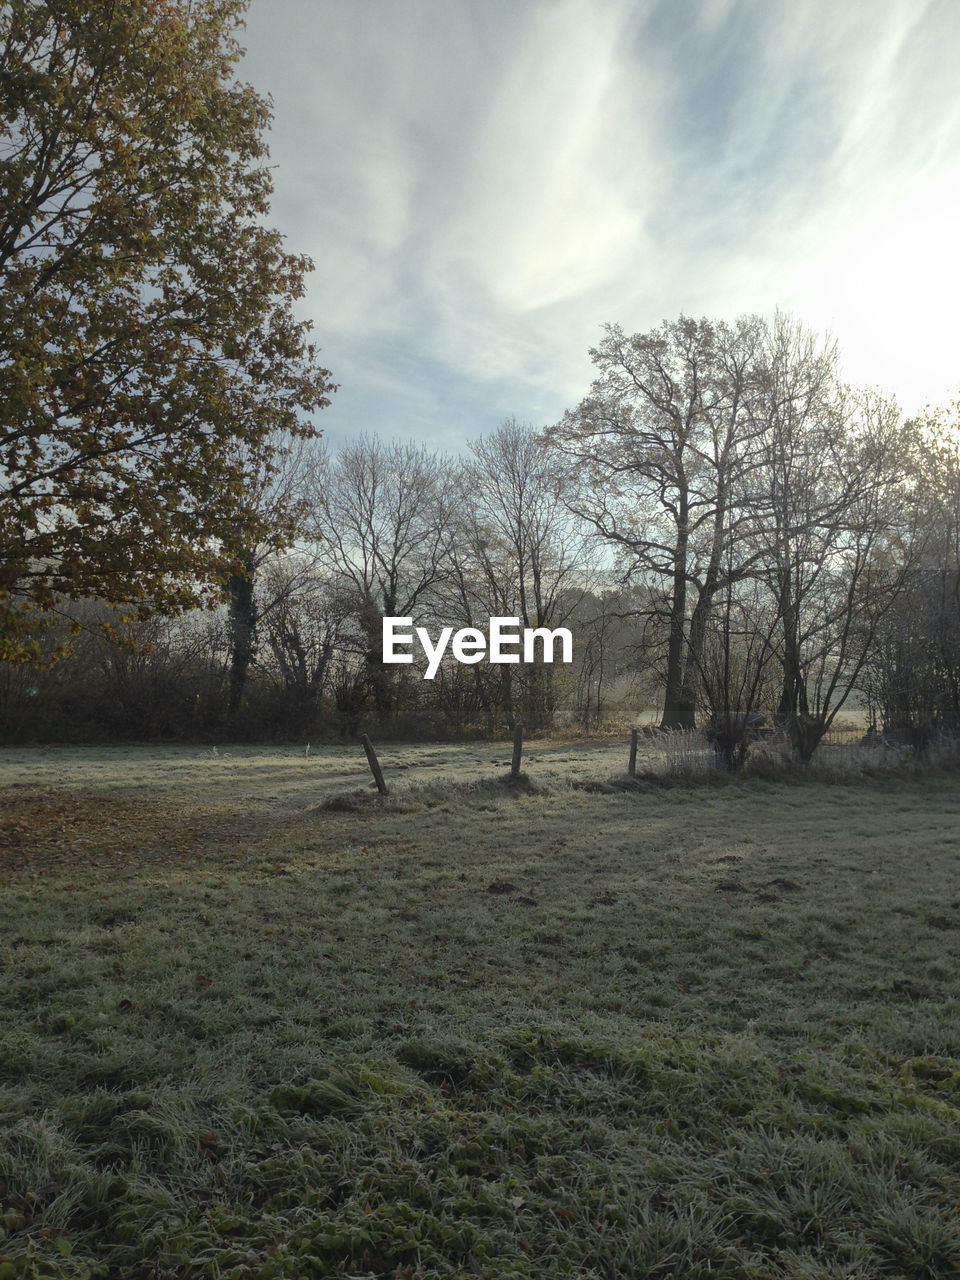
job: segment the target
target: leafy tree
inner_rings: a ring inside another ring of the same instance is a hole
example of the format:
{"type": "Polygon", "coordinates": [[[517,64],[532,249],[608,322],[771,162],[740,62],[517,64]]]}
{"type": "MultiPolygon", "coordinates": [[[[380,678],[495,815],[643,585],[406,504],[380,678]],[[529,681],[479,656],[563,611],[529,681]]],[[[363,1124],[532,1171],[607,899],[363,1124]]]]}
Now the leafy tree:
{"type": "Polygon", "coordinates": [[[314,434],[309,415],[326,404],[333,387],[293,310],[310,260],[284,251],[279,233],[265,225],[271,187],[264,136],[270,107],[251,87],[232,81],[244,0],[12,0],[0,10],[0,304],[0,657],[29,661],[39,654],[32,627],[63,598],[95,597],[139,610],[176,611],[197,602],[209,585],[237,570],[236,554],[260,542],[265,518],[248,499],[248,481],[271,467],[273,433],[314,434]]]}

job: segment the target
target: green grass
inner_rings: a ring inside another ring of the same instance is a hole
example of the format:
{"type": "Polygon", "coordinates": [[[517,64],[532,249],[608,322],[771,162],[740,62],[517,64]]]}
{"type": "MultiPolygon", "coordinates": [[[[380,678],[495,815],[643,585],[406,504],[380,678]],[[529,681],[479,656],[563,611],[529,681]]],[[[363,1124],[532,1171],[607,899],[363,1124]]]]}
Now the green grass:
{"type": "Polygon", "coordinates": [[[414,786],[383,803],[367,796],[354,812],[261,803],[251,838],[210,836],[185,856],[182,822],[164,860],[164,820],[151,808],[151,859],[28,862],[21,841],[0,904],[0,1278],[19,1277],[537,1277],[700,1277],[711,1280],[932,1278],[960,1275],[960,780],[915,778],[832,786],[787,782],[589,790],[537,782],[526,788],[414,786]]]}

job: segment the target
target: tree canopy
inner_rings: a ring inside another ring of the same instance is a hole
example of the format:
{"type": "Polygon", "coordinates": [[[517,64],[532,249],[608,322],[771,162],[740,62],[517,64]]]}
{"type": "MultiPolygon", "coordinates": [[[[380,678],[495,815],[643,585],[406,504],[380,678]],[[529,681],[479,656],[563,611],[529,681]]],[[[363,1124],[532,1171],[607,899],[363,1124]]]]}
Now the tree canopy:
{"type": "Polygon", "coordinates": [[[0,658],[35,658],[34,623],[64,598],[94,597],[139,609],[174,611],[193,604],[263,532],[248,480],[269,470],[280,433],[316,434],[310,414],[327,404],[333,385],[308,338],[309,323],[293,314],[310,260],[285,251],[280,234],[265,224],[272,189],[265,138],[270,105],[249,86],[233,80],[245,0],[14,0],[0,11],[0,574],[0,658]]]}

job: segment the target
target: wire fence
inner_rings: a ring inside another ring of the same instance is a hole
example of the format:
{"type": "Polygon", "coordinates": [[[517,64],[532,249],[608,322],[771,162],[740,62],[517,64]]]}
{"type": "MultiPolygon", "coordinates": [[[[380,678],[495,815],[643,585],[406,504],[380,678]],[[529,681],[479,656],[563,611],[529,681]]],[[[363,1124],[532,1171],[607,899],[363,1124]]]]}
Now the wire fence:
{"type": "MultiPolygon", "coordinates": [[[[960,735],[942,733],[930,735],[921,748],[857,730],[832,730],[823,737],[809,763],[801,764],[786,733],[768,732],[750,742],[738,768],[731,769],[729,759],[710,742],[704,730],[621,729],[621,734],[579,749],[575,743],[560,747],[540,739],[524,744],[522,724],[514,727],[512,760],[503,749],[492,762],[510,771],[497,773],[497,780],[516,786],[566,784],[577,786],[619,786],[628,779],[706,780],[724,777],[761,778],[806,778],[827,781],[852,781],[859,777],[890,777],[928,773],[960,767],[960,735]]],[[[386,795],[395,769],[388,757],[382,770],[373,745],[366,737],[363,744],[377,790],[386,795]]],[[[442,774],[449,768],[457,781],[477,785],[484,781],[483,767],[466,777],[461,763],[451,759],[440,765],[442,774]]],[[[407,784],[422,785],[422,780],[406,775],[407,784]]],[[[427,785],[443,785],[435,776],[427,785]]]]}

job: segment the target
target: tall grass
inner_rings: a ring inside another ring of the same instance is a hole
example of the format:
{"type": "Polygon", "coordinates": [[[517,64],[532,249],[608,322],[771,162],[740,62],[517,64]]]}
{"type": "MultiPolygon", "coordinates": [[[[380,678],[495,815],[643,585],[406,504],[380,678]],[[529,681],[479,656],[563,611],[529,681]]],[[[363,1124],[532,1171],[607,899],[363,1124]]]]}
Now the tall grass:
{"type": "MultiPolygon", "coordinates": [[[[809,764],[799,764],[786,735],[778,734],[751,743],[740,776],[771,779],[800,776],[823,781],[853,780],[866,776],[921,775],[925,773],[956,769],[960,764],[960,737],[940,733],[922,752],[881,737],[869,743],[860,732],[846,731],[827,732],[809,764]]],[[[658,733],[652,746],[647,746],[647,772],[689,781],[708,779],[727,770],[700,730],[665,730],[658,733]]]]}

